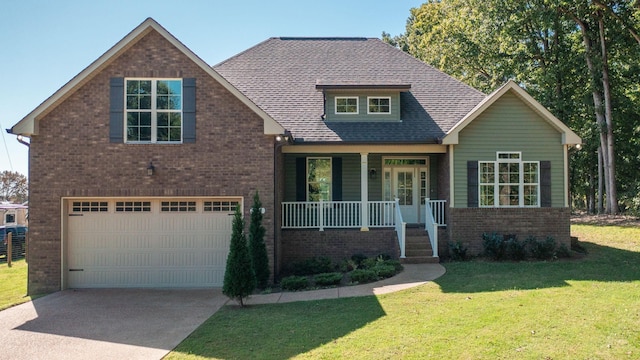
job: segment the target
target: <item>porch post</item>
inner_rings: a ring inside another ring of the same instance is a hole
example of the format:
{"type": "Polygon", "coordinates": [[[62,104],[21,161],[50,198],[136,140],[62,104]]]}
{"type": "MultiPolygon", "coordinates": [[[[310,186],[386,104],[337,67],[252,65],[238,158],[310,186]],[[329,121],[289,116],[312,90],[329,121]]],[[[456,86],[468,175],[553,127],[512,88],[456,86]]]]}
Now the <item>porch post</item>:
{"type": "Polygon", "coordinates": [[[361,153],[361,231],[369,231],[368,200],[368,153],[361,153]]]}

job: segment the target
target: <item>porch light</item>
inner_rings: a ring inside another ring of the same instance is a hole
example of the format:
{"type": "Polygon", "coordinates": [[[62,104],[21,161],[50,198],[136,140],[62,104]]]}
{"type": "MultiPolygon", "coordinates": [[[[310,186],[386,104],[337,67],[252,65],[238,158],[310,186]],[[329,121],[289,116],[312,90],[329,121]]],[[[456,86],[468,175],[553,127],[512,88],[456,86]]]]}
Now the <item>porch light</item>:
{"type": "Polygon", "coordinates": [[[288,130],[284,130],[286,131],[282,134],[280,134],[276,135],[275,140],[279,143],[284,141],[285,143],[289,143],[292,138],[293,138],[290,131],[288,130]]]}
{"type": "Polygon", "coordinates": [[[377,170],[375,168],[371,168],[369,171],[369,178],[371,179],[375,179],[377,175],[377,170]]]}
{"type": "Polygon", "coordinates": [[[153,164],[151,160],[149,164],[147,167],[147,174],[148,176],[152,176],[153,175],[155,170],[155,166],[153,164]]]}

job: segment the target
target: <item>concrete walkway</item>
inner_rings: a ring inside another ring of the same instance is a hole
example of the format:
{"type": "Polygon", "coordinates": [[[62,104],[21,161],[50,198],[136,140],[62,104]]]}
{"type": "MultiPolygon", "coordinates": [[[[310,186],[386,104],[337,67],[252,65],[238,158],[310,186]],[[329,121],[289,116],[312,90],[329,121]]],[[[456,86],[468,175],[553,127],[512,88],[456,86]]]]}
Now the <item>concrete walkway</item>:
{"type": "Polygon", "coordinates": [[[403,272],[391,278],[376,282],[367,284],[334,288],[297,292],[285,292],[261,295],[254,295],[249,298],[247,304],[266,304],[328,299],[347,297],[374,295],[379,295],[402,290],[421,285],[436,279],[445,273],[445,268],[439,264],[405,264],[403,272]]]}
{"type": "MultiPolygon", "coordinates": [[[[99,289],[61,291],[0,312],[0,358],[21,360],[25,359],[161,359],[222,306],[228,302],[228,298],[221,293],[221,289],[190,290],[99,289]]],[[[384,294],[417,286],[437,278],[445,273],[445,268],[438,264],[407,264],[403,272],[389,279],[369,284],[329,289],[299,292],[286,292],[251,296],[247,304],[267,304],[384,294]]]]}

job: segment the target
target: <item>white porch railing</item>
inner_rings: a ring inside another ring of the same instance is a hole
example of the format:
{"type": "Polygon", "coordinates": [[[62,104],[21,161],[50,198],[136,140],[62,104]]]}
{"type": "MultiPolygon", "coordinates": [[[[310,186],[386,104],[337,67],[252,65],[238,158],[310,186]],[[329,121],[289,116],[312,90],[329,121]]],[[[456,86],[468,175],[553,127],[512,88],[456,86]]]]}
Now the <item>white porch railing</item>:
{"type": "MultiPolygon", "coordinates": [[[[434,221],[437,225],[442,227],[446,227],[445,212],[446,204],[446,200],[436,200],[426,199],[426,203],[428,203],[431,209],[431,213],[433,217],[434,221]]],[[[430,211],[426,211],[427,215],[430,211]]]]}
{"type": "MultiPolygon", "coordinates": [[[[362,201],[321,201],[317,202],[282,202],[282,209],[281,228],[296,229],[317,228],[322,231],[326,228],[356,228],[363,227],[362,220],[362,201]]],[[[367,201],[368,211],[368,224],[365,225],[370,228],[395,227],[400,214],[398,202],[394,201],[367,201]]],[[[427,200],[428,207],[425,215],[431,213],[434,223],[440,226],[446,226],[445,217],[446,200],[427,200]]]]}
{"type": "MultiPolygon", "coordinates": [[[[430,241],[433,252],[433,257],[438,257],[438,229],[439,225],[436,221],[434,217],[434,212],[432,206],[433,203],[427,199],[426,203],[425,220],[425,228],[429,236],[430,241]]],[[[442,214],[444,215],[444,211],[442,214]]]]}
{"type": "Polygon", "coordinates": [[[403,221],[398,198],[395,198],[395,207],[396,223],[395,227],[399,243],[400,251],[400,258],[406,258],[405,253],[406,228],[406,223],[403,221]]]}

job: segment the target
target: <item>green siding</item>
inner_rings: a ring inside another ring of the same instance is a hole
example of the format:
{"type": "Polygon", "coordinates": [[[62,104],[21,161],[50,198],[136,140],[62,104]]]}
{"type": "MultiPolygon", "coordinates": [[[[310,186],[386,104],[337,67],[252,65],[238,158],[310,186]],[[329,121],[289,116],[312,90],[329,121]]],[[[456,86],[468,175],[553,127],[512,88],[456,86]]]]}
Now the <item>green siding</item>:
{"type": "Polygon", "coordinates": [[[360,200],[360,154],[298,154],[294,155],[286,154],[284,160],[284,179],[285,183],[284,200],[286,202],[296,201],[296,158],[319,157],[338,157],[342,158],[342,201],[355,201],[360,200]]]}
{"type": "Polygon", "coordinates": [[[561,141],[561,134],[522,101],[512,93],[508,92],[499,99],[459,133],[459,144],[454,146],[454,207],[461,208],[467,207],[467,161],[496,161],[496,152],[522,152],[522,161],[551,161],[552,201],[552,207],[564,207],[564,150],[561,141]]]}
{"type": "Polygon", "coordinates": [[[400,121],[400,93],[398,92],[391,93],[369,92],[363,91],[356,94],[354,93],[327,93],[326,96],[325,109],[326,121],[400,121]],[[357,114],[335,114],[335,97],[358,97],[359,113],[357,114]],[[368,114],[368,97],[391,97],[391,113],[378,115],[374,114],[368,114]]]}

